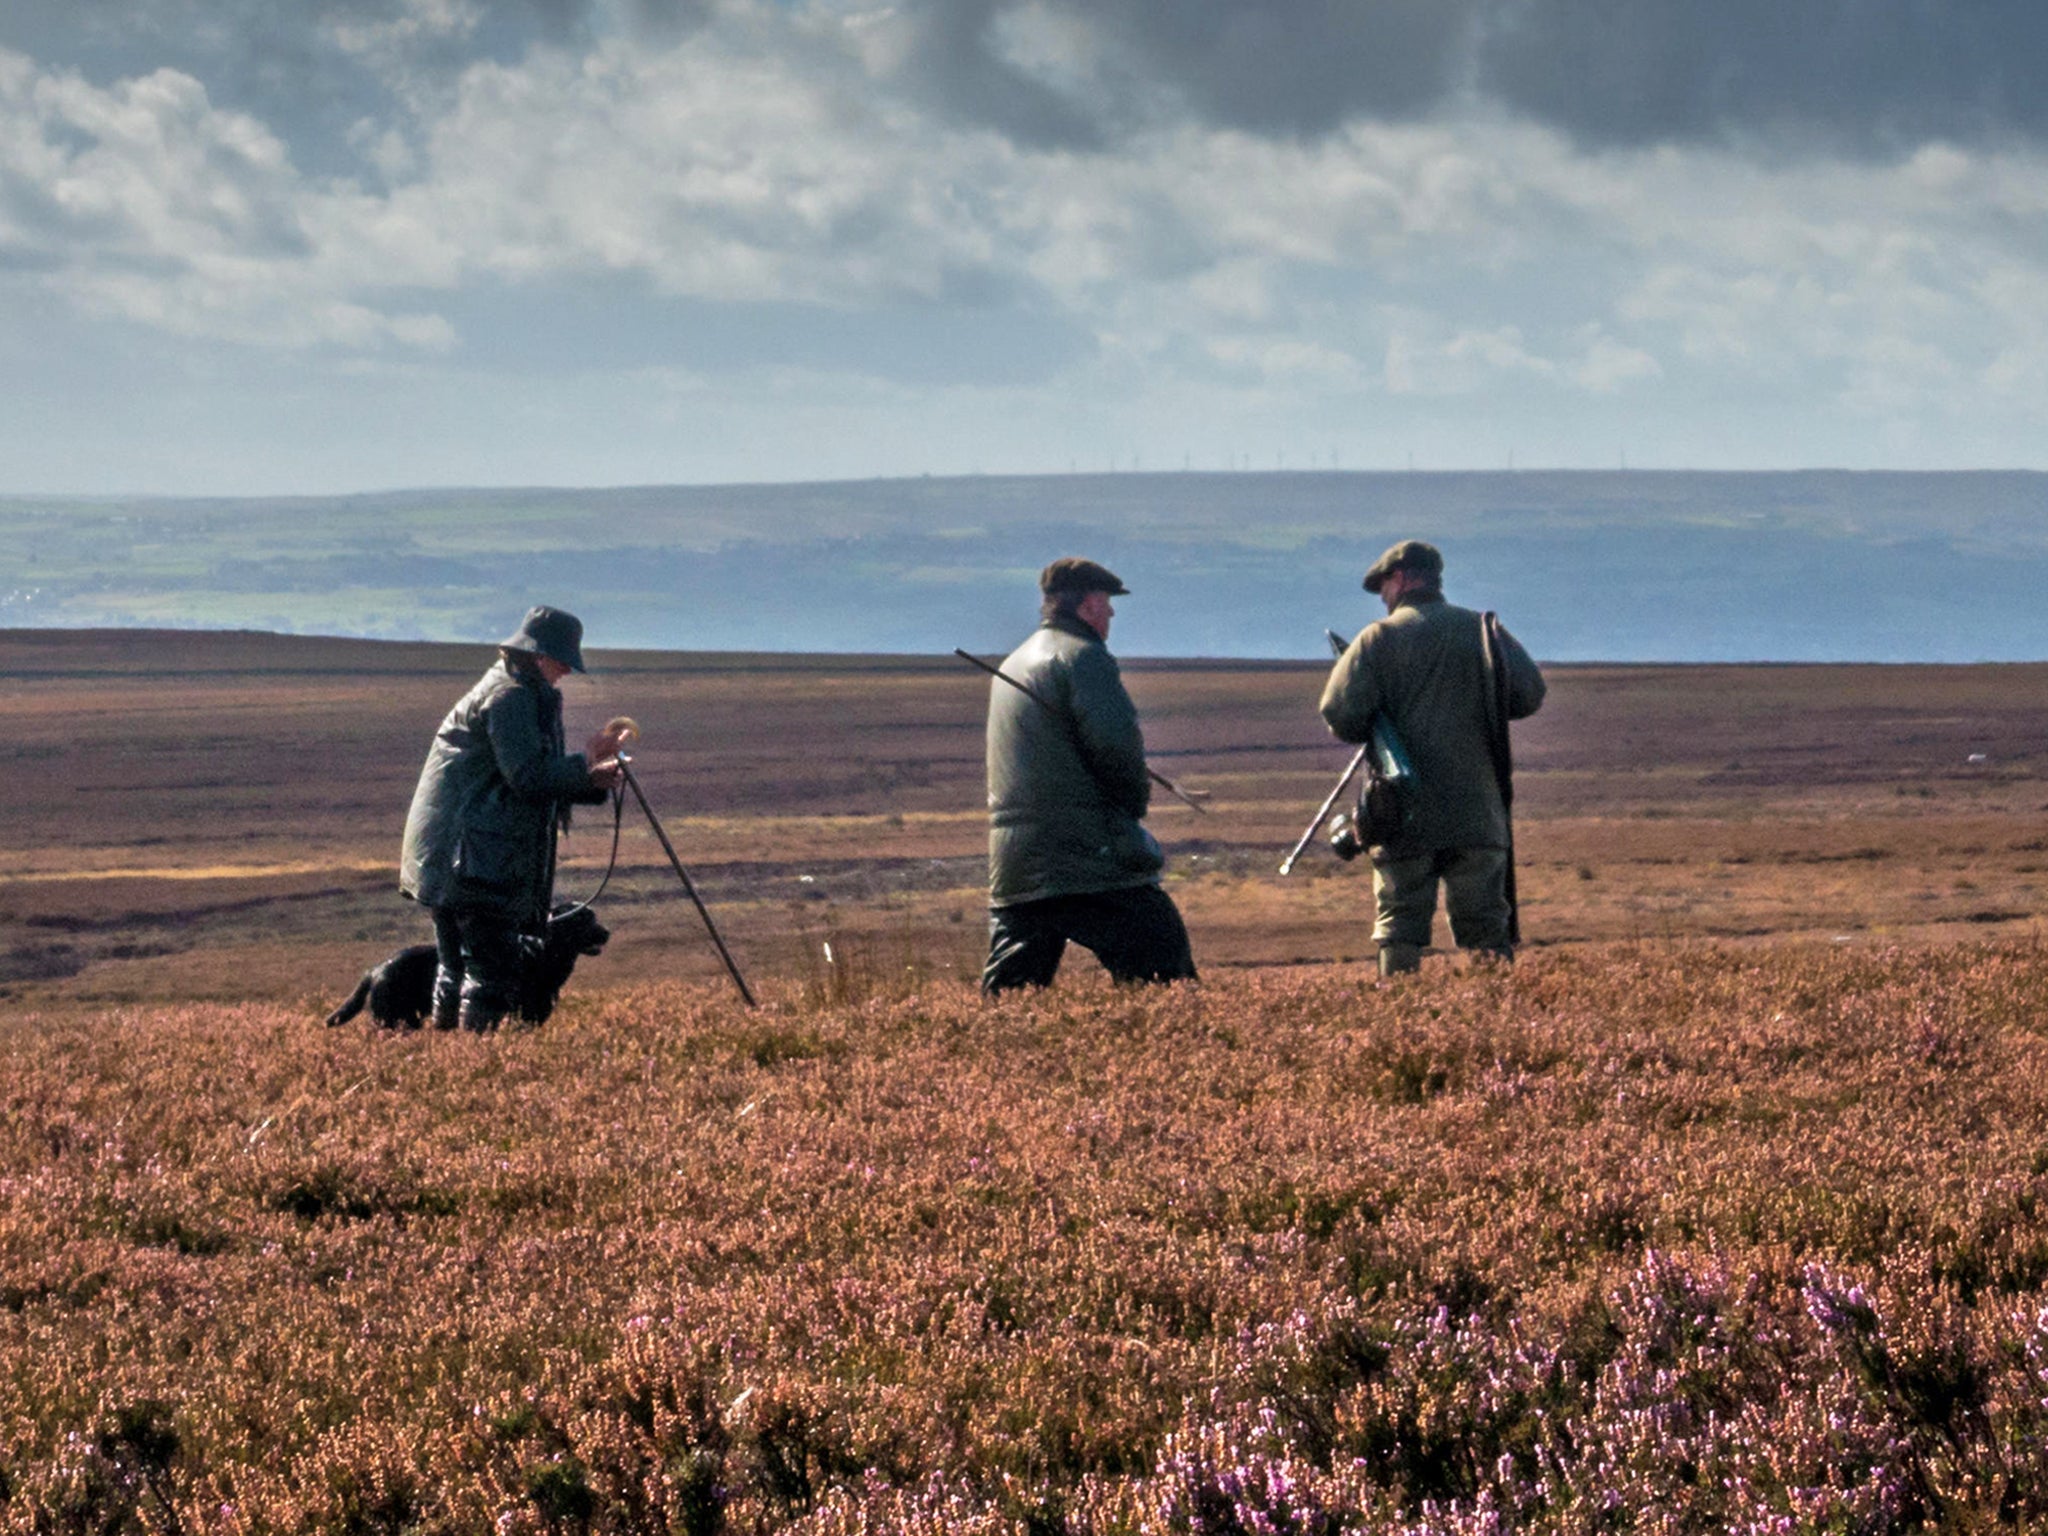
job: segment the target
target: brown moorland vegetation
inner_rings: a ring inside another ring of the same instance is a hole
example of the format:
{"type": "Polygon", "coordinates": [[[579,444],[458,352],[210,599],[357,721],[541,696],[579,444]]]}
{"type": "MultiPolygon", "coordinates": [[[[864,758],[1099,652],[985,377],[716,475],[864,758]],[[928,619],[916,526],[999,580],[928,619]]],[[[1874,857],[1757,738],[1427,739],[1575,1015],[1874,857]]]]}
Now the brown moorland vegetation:
{"type": "MultiPolygon", "coordinates": [[[[572,726],[628,708],[648,727],[642,774],[765,1000],[740,1009],[636,829],[604,911],[619,933],[544,1030],[481,1040],[318,1026],[360,967],[423,926],[389,891],[394,834],[427,731],[479,665],[474,652],[231,636],[0,636],[11,778],[0,981],[0,1529],[28,1531],[709,1531],[1964,1530],[2048,1523],[2048,1081],[2039,908],[2043,668],[1559,669],[1550,706],[1519,738],[1530,952],[1509,972],[1449,966],[1385,987],[1363,970],[1363,873],[1324,859],[1286,883],[1271,868],[1344,759],[1309,717],[1316,667],[1131,667],[1161,765],[1219,795],[1216,816],[1159,812],[1207,978],[1199,987],[1118,993],[1081,965],[1048,994],[986,1006],[962,977],[979,960],[979,683],[924,659],[616,657],[571,695],[572,726]]],[[[566,884],[597,879],[607,836],[586,822],[566,884]]]]}
{"type": "Polygon", "coordinates": [[[2030,945],[1905,952],[1795,944],[1758,950],[1642,946],[1542,952],[1514,969],[1383,988],[1326,966],[1227,974],[1191,988],[1122,995],[1094,981],[989,1008],[964,983],[783,997],[750,1015],[707,986],[667,983],[585,999],[542,1031],[489,1040],[323,1029],[278,1004],[191,1004],[12,1022],[0,1163],[0,1521],[17,1530],[405,1531],[1651,1529],[1971,1529],[2048,1519],[2048,1053],[2040,1018],[2048,961],[2030,945]]]}
{"type": "MultiPolygon", "coordinates": [[[[394,892],[398,832],[427,738],[490,654],[479,648],[235,634],[0,631],[0,749],[12,762],[0,824],[0,992],[43,1005],[292,996],[323,1012],[368,962],[428,927],[394,892]]],[[[1550,702],[1517,732],[1520,883],[1532,942],[1846,937],[1860,942],[2030,933],[2047,889],[2048,666],[1970,667],[1555,667],[1550,702]]],[[[595,674],[567,685],[571,734],[630,711],[646,729],[637,771],[749,972],[803,978],[831,939],[957,975],[977,969],[983,952],[981,726],[988,681],[953,659],[595,653],[595,674]]],[[[1214,792],[1215,814],[1200,817],[1164,798],[1153,815],[1205,967],[1348,960],[1369,953],[1367,873],[1316,850],[1286,882],[1273,872],[1348,757],[1314,717],[1320,664],[1128,663],[1154,759],[1168,774],[1214,792]]],[[[603,909],[620,936],[590,975],[618,982],[720,974],[651,835],[634,819],[603,909]]],[[[612,841],[603,813],[583,812],[566,846],[565,895],[594,889],[612,841]]]]}

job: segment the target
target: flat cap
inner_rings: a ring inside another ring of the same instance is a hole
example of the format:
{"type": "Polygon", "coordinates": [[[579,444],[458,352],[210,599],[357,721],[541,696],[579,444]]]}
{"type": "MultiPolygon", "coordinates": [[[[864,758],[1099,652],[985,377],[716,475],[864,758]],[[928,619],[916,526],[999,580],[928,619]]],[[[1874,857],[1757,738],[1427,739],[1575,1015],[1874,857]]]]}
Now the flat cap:
{"type": "Polygon", "coordinates": [[[583,626],[575,616],[559,609],[543,605],[531,609],[515,633],[500,643],[502,648],[546,657],[579,672],[586,671],[580,648],[583,626]]]}
{"type": "Polygon", "coordinates": [[[1040,587],[1043,594],[1066,593],[1084,594],[1098,590],[1112,596],[1127,595],[1128,590],[1115,574],[1096,562],[1083,558],[1070,556],[1057,559],[1045,567],[1040,576],[1040,587]]]}
{"type": "Polygon", "coordinates": [[[1364,575],[1363,584],[1365,591],[1377,594],[1388,576],[1397,571],[1409,571],[1425,577],[1433,584],[1440,584],[1444,567],[1441,552],[1430,544],[1415,540],[1404,540],[1387,549],[1364,575]]]}

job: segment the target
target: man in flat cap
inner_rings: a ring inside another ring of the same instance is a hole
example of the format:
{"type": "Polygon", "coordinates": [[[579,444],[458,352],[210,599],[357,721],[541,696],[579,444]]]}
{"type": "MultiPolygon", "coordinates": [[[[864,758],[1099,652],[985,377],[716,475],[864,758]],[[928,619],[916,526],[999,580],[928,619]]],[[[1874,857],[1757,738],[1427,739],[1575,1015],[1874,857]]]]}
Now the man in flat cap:
{"type": "Polygon", "coordinates": [[[1093,561],[1068,556],[1050,563],[1041,574],[1041,626],[1001,664],[1006,680],[992,680],[986,739],[990,843],[990,950],[981,985],[987,994],[1052,982],[1069,941],[1091,950],[1118,982],[1162,982],[1196,977],[1188,937],[1178,910],[1159,884],[1164,854],[1142,823],[1152,789],[1137,714],[1106,644],[1114,611],[1110,599],[1128,593],[1118,576],[1093,561]]]}
{"type": "Polygon", "coordinates": [[[1416,779],[1407,824],[1387,842],[1371,846],[1376,904],[1375,936],[1383,976],[1416,970],[1431,939],[1439,882],[1458,946],[1491,957],[1510,960],[1519,935],[1512,900],[1507,721],[1532,715],[1545,697],[1545,680],[1527,652],[1492,616],[1446,603],[1442,591],[1443,559],[1436,547],[1410,539],[1391,546],[1366,573],[1363,586],[1383,600],[1388,616],[1364,629],[1336,661],[1321,700],[1321,715],[1339,740],[1365,743],[1375,716],[1385,715],[1405,741],[1416,779]]]}
{"type": "Polygon", "coordinates": [[[432,912],[439,956],[431,1010],[435,1028],[490,1032],[517,1001],[521,934],[544,931],[552,899],[558,833],[573,803],[599,804],[622,774],[617,723],[591,736],[580,755],[566,751],[559,681],[584,669],[581,621],[563,610],[538,605],[498,648],[498,659],[441,722],[425,759],[403,835],[400,890],[432,912]]]}

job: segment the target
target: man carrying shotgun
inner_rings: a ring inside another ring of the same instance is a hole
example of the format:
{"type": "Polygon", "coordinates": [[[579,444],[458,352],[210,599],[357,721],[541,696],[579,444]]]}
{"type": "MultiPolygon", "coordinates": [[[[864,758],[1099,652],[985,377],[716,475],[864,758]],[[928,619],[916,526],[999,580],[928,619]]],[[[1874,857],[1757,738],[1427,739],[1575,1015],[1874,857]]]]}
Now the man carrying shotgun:
{"type": "Polygon", "coordinates": [[[1196,977],[1186,930],[1178,910],[1159,884],[1164,855],[1143,824],[1152,785],[1137,714],[1106,643],[1114,611],[1110,599],[1128,592],[1118,577],[1094,561],[1069,557],[1053,561],[1041,574],[1042,625],[1003,662],[991,689],[987,729],[987,786],[990,815],[990,950],[981,985],[986,994],[1052,982],[1069,941],[1091,950],[1118,982],[1162,982],[1196,977]]]}
{"type": "Polygon", "coordinates": [[[1442,591],[1443,558],[1435,546],[1412,540],[1395,544],[1366,572],[1363,587],[1383,600],[1388,616],[1364,629],[1338,658],[1321,699],[1321,713],[1333,734],[1345,742],[1365,743],[1374,715],[1385,713],[1405,741],[1414,769],[1413,814],[1394,842],[1371,847],[1381,975],[1415,970],[1431,937],[1440,881],[1457,945],[1493,958],[1511,959],[1519,936],[1514,900],[1508,721],[1533,715],[1545,697],[1545,680],[1527,652],[1492,616],[1446,603],[1442,591]]]}

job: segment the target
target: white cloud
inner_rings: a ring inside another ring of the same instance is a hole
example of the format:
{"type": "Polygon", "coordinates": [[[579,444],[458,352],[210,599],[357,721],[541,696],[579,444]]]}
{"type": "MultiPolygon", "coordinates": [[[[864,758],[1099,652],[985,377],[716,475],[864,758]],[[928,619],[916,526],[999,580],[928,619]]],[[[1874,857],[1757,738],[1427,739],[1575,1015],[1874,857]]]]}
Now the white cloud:
{"type": "Polygon", "coordinates": [[[1344,351],[1287,336],[1221,337],[1208,343],[1208,353],[1227,368],[1250,371],[1263,381],[1307,381],[1322,384],[1353,382],[1361,373],[1356,359],[1344,351]]]}
{"type": "Polygon", "coordinates": [[[200,82],[169,69],[100,89],[76,75],[41,73],[14,57],[0,62],[0,242],[17,260],[46,271],[45,281],[91,315],[139,323],[177,335],[273,346],[402,344],[443,349],[451,340],[447,324],[430,316],[388,313],[361,299],[328,267],[308,228],[324,201],[295,173],[282,142],[251,118],[214,107],[200,82]]]}
{"type": "Polygon", "coordinates": [[[409,219],[458,240],[469,268],[519,276],[595,270],[641,272],[670,292],[708,299],[861,303],[893,295],[937,293],[955,269],[987,263],[990,238],[971,213],[972,189],[1003,156],[993,139],[920,148],[914,141],[919,126],[899,110],[865,99],[851,59],[816,56],[802,72],[786,58],[702,36],[660,56],[614,45],[582,59],[552,54],[517,68],[479,65],[465,76],[454,109],[428,133],[422,177],[391,198],[409,219]]]}
{"type": "Polygon", "coordinates": [[[1432,335],[1433,323],[1427,316],[1412,316],[1398,323],[1386,346],[1381,370],[1389,392],[1399,395],[1447,396],[1475,394],[1507,376],[1551,382],[1561,372],[1554,362],[1531,351],[1518,327],[1506,326],[1487,331],[1467,330],[1447,335],[1432,335]]]}
{"type": "MultiPolygon", "coordinates": [[[[1852,418],[2038,413],[2048,381],[2033,359],[2048,342],[2048,161],[2039,152],[1928,145],[1904,163],[1759,162],[1712,148],[1589,153],[1542,129],[1477,115],[1393,126],[1353,123],[1323,138],[1272,138],[1180,120],[1100,150],[1035,149],[939,118],[903,86],[909,31],[899,12],[729,1],[667,43],[616,34],[581,51],[543,47],[513,61],[474,63],[431,91],[407,89],[405,51],[477,29],[476,0],[409,0],[394,16],[325,24],[329,46],[387,69],[399,101],[351,131],[363,180],[304,174],[272,125],[219,106],[198,78],[166,68],[106,85],[0,52],[0,261],[81,308],[178,336],[267,346],[461,353],[451,315],[467,285],[634,278],[634,289],[716,304],[812,304],[870,313],[1017,300],[1096,341],[1065,387],[1113,407],[1138,394],[1222,416],[1250,404],[1283,417],[1329,401],[1566,400],[1626,414],[1654,391],[1661,410],[1750,395],[1852,418]]],[[[1070,8],[1045,3],[1010,11],[998,40],[1010,62],[1056,91],[1096,90],[1119,65],[1070,8]]]]}
{"type": "Polygon", "coordinates": [[[0,104],[10,145],[4,187],[20,239],[59,242],[82,237],[108,248],[138,253],[190,250],[236,250],[287,243],[293,236],[288,201],[292,176],[283,143],[250,117],[214,110],[198,80],[167,69],[102,90],[73,75],[44,75],[13,69],[0,82],[0,104]],[[43,227],[19,210],[40,202],[43,227]]]}
{"type": "Polygon", "coordinates": [[[483,18],[482,6],[475,0],[403,0],[397,15],[383,20],[345,13],[320,18],[317,28],[342,52],[385,62],[404,56],[404,51],[425,42],[471,36],[483,18]]]}
{"type": "Polygon", "coordinates": [[[1654,356],[1642,349],[1625,345],[1606,335],[1595,333],[1588,341],[1582,356],[1568,368],[1569,377],[1583,389],[1596,394],[1613,394],[1632,384],[1662,377],[1664,371],[1654,356]]]}

